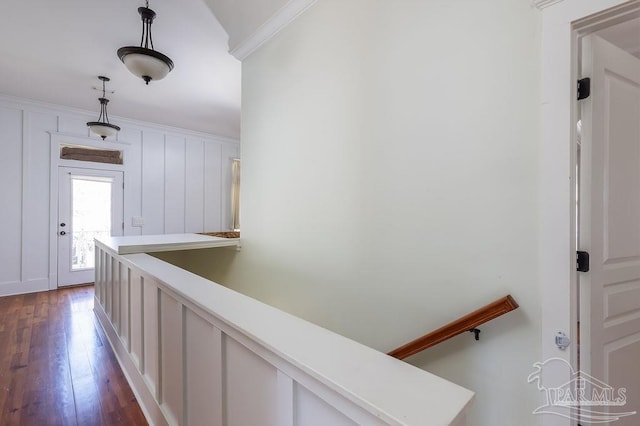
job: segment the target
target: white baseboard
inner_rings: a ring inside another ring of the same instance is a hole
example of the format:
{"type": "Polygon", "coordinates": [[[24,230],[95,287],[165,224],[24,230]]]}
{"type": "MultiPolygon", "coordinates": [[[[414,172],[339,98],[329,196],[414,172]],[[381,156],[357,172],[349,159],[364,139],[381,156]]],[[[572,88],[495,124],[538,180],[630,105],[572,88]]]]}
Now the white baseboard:
{"type": "Polygon", "coordinates": [[[0,283],[0,297],[23,294],[45,291],[49,291],[49,281],[46,277],[39,279],[35,279],[24,281],[17,281],[0,283]]]}

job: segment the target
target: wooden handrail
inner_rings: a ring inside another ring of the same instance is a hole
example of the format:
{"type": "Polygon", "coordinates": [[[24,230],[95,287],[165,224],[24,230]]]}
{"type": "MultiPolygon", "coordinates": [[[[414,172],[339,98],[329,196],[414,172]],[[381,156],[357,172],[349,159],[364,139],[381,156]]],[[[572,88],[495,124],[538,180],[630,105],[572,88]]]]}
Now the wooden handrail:
{"type": "Polygon", "coordinates": [[[401,360],[451,338],[459,334],[473,330],[480,325],[518,308],[518,305],[511,295],[506,296],[487,305],[438,329],[402,346],[395,349],[387,354],[401,360]]]}

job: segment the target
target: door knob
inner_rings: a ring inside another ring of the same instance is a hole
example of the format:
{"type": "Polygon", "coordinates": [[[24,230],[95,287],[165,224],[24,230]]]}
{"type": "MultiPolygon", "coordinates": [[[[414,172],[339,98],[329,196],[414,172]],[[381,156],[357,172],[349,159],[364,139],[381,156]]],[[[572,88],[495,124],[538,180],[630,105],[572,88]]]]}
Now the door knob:
{"type": "Polygon", "coordinates": [[[66,233],[65,231],[60,231],[59,235],[63,236],[67,234],[66,233]]]}
{"type": "Polygon", "coordinates": [[[66,225],[66,223],[60,223],[61,228],[62,227],[65,227],[66,225]]]}

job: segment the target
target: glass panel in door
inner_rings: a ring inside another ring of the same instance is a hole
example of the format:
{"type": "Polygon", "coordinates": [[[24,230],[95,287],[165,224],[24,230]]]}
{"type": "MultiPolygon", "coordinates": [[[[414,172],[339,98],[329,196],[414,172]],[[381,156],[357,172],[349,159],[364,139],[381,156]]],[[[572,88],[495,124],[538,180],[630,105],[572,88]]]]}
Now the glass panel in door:
{"type": "Polygon", "coordinates": [[[58,203],[59,207],[57,236],[58,240],[58,286],[64,286],[94,282],[94,238],[122,235],[123,205],[123,172],[119,171],[71,168],[61,167],[59,171],[58,184],[58,203]]]}
{"type": "Polygon", "coordinates": [[[72,176],[71,180],[72,192],[72,221],[71,271],[93,269],[95,261],[94,252],[94,238],[111,236],[111,199],[112,179],[72,176]]]}

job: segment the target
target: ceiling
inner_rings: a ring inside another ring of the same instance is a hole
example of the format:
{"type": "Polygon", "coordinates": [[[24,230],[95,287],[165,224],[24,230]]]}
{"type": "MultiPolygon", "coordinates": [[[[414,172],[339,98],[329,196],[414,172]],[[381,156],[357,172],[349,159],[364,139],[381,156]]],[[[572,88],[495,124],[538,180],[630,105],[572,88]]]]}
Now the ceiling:
{"type": "MultiPolygon", "coordinates": [[[[116,93],[110,94],[109,115],[114,124],[122,117],[236,138],[240,136],[241,63],[229,54],[228,36],[212,12],[212,8],[228,14],[234,9],[240,16],[222,16],[227,24],[242,22],[249,16],[267,16],[284,2],[280,0],[262,0],[266,13],[257,14],[254,1],[222,0],[151,0],[150,7],[158,13],[152,27],[155,49],[171,57],[176,68],[163,80],[145,85],[142,80],[129,73],[115,54],[119,47],[140,44],[141,21],[136,8],[144,5],[142,0],[55,0],[1,0],[0,15],[5,18],[0,26],[0,93],[92,111],[98,116],[100,93],[93,89],[101,84],[96,76],[105,75],[111,78],[106,89],[116,93]]],[[[599,31],[599,35],[640,58],[640,17],[599,31]]]]}
{"type": "Polygon", "coordinates": [[[228,36],[203,0],[151,0],[149,6],[158,14],[152,26],[154,47],[174,60],[175,68],[165,79],[145,85],[143,81],[129,73],[115,53],[121,46],[140,45],[141,21],[136,9],[145,3],[141,0],[55,0],[2,0],[0,4],[0,15],[4,18],[0,30],[0,93],[92,111],[99,112],[98,97],[102,94],[92,88],[102,86],[97,75],[104,75],[112,79],[107,85],[109,102],[109,116],[114,124],[122,117],[236,138],[240,135],[240,90],[241,63],[228,53],[228,36]]]}

